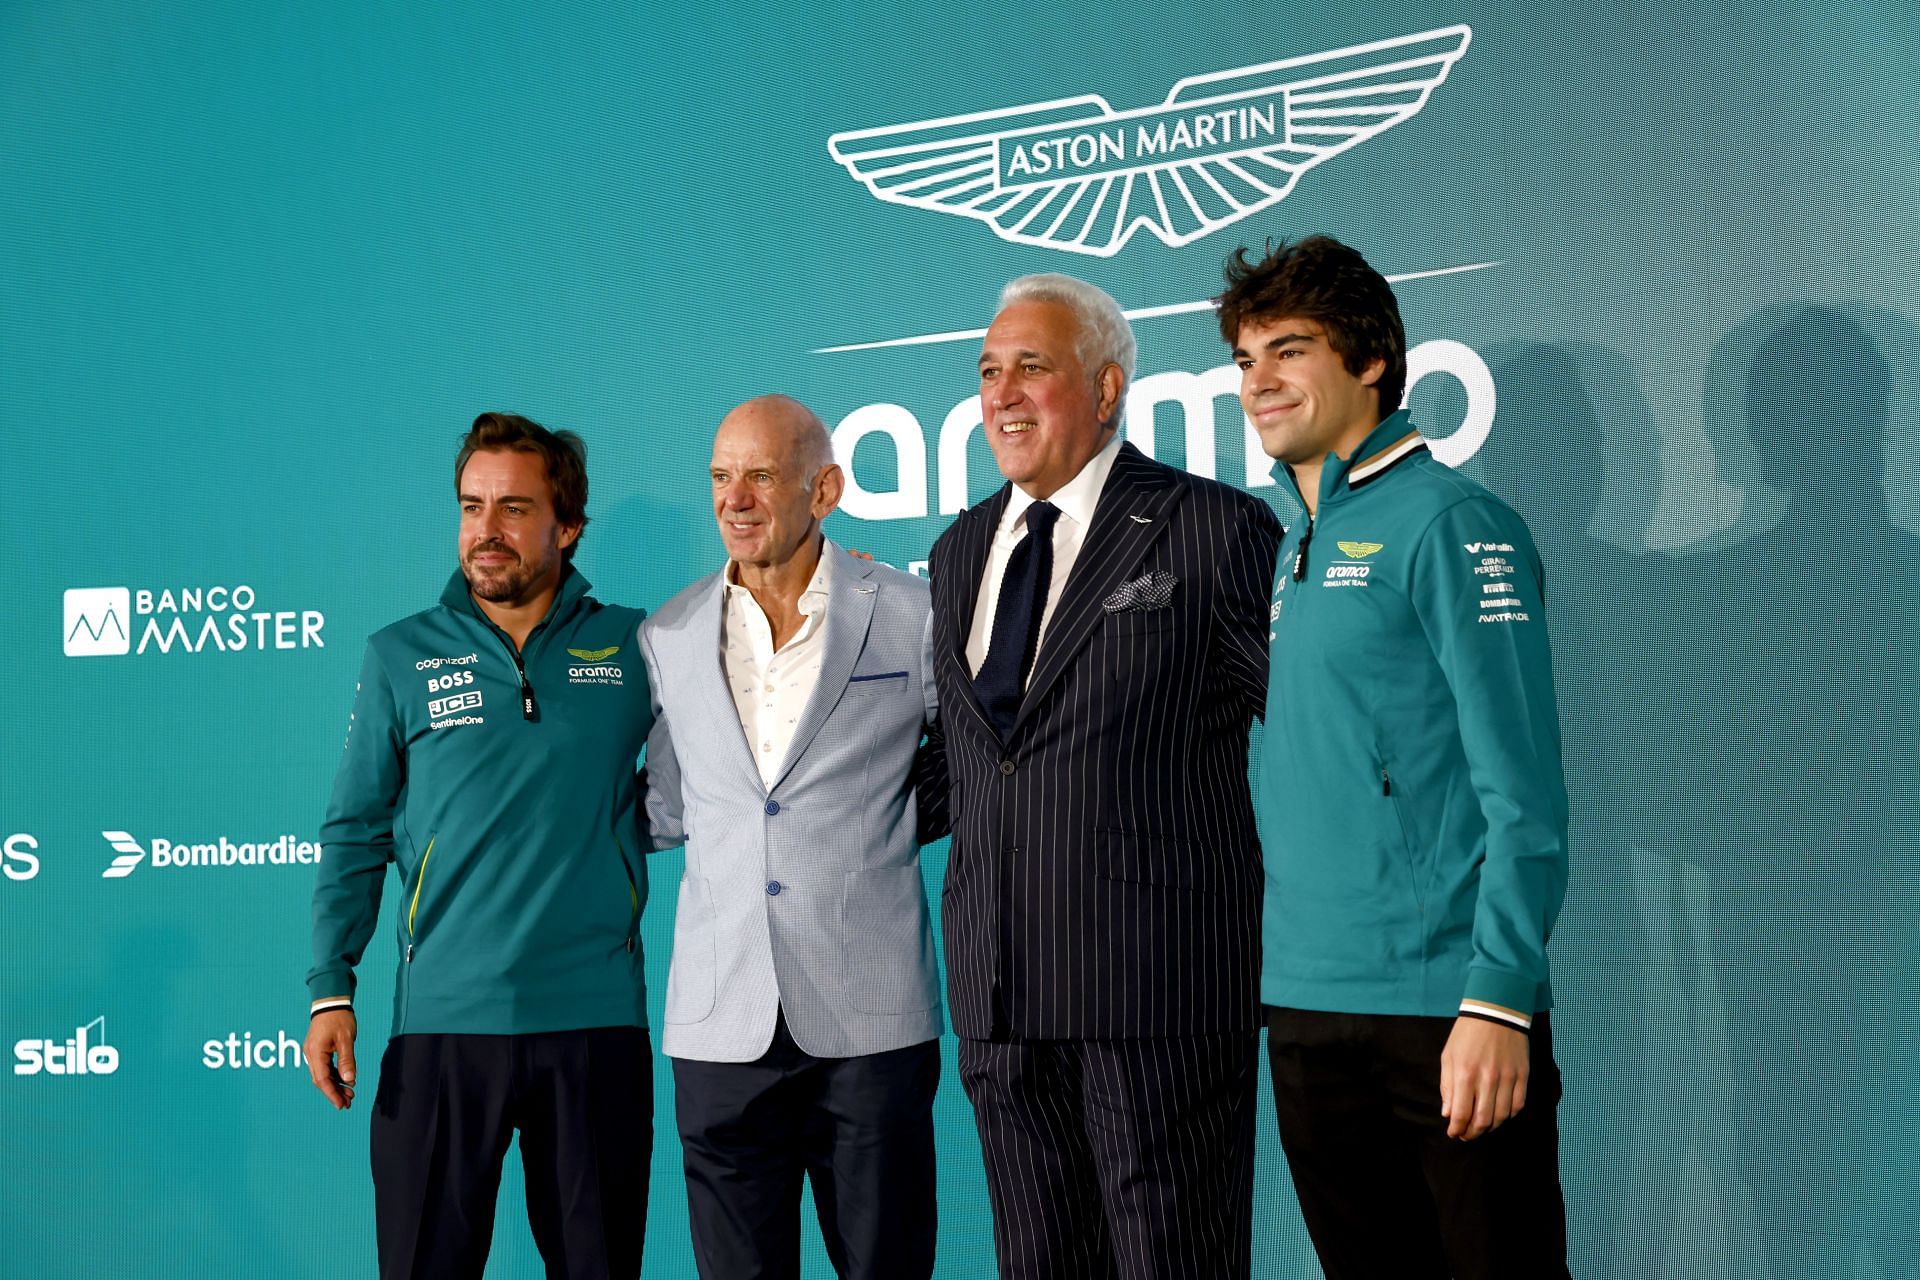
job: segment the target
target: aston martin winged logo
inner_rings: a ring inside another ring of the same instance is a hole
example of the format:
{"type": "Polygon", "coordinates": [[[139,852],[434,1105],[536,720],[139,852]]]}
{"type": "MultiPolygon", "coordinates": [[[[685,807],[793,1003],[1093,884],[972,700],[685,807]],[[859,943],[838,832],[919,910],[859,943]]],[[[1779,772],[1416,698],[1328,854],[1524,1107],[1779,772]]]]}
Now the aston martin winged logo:
{"type": "Polygon", "coordinates": [[[832,156],[882,200],[981,219],[1003,240],[1111,257],[1143,226],[1169,246],[1179,247],[1282,201],[1307,170],[1416,115],[1470,44],[1471,29],[1461,25],[1378,42],[1182,79],[1159,106],[1116,112],[1098,95],[834,134],[827,143],[832,156]]]}
{"type": "Polygon", "coordinates": [[[603,661],[618,652],[619,645],[604,648],[594,649],[568,648],[567,652],[574,658],[588,662],[598,662],[603,661]]]}

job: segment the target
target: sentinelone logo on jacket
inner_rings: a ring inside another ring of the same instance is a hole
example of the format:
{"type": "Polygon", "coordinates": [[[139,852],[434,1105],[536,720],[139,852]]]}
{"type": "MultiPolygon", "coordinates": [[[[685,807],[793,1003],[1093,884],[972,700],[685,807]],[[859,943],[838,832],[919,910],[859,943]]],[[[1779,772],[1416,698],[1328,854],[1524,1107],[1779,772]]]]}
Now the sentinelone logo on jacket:
{"type": "Polygon", "coordinates": [[[1472,30],[1462,25],[1180,80],[1158,107],[1116,112],[1097,94],[838,134],[829,138],[829,154],[882,200],[983,220],[1001,239],[1105,257],[1117,254],[1141,227],[1171,247],[1184,245],[1283,201],[1307,170],[1416,115],[1467,49],[1472,30]]]}
{"type": "Polygon", "coordinates": [[[223,834],[214,840],[195,843],[154,837],[147,848],[126,831],[106,831],[101,834],[116,853],[101,878],[124,879],[148,860],[154,868],[217,868],[310,865],[321,861],[324,847],[289,834],[268,840],[233,841],[223,834]]]}
{"type": "Polygon", "coordinates": [[[257,592],[248,584],[134,590],[126,587],[77,588],[64,591],[62,633],[64,654],[74,657],[183,652],[282,651],[324,647],[325,614],[311,609],[258,610],[257,592]]]}

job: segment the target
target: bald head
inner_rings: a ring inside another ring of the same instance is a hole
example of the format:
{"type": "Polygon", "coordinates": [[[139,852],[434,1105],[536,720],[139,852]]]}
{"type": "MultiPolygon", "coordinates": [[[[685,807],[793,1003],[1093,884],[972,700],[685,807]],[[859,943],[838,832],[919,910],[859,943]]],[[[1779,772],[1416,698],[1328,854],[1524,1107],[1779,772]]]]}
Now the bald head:
{"type": "Polygon", "coordinates": [[[782,451],[784,457],[809,478],[834,461],[830,433],[822,420],[809,408],[794,398],[781,394],[769,394],[746,401],[728,413],[720,425],[715,444],[730,433],[753,437],[782,451]]]}
{"type": "Polygon", "coordinates": [[[747,401],[726,414],[716,432],[710,469],[716,518],[729,553],[744,569],[777,570],[797,560],[809,565],[817,554],[821,521],[837,507],[844,488],[844,475],[833,459],[830,433],[817,415],[795,399],[782,395],[767,395],[747,401]]]}

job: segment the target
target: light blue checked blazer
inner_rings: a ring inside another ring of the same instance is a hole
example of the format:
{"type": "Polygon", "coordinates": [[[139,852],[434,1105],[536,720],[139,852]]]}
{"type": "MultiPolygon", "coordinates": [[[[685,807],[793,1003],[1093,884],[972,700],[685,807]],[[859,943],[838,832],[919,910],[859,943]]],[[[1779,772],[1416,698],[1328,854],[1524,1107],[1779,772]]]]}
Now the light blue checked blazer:
{"type": "Polygon", "coordinates": [[[668,1056],[707,1061],[751,1061],[768,1050],[780,1008],[799,1047],[819,1057],[846,1057],[890,1050],[937,1038],[942,1029],[934,947],[919,858],[917,785],[945,794],[944,764],[938,738],[928,585],[917,577],[849,555],[828,539],[822,554],[832,556],[822,672],[773,787],[764,786],[743,732],[723,664],[725,591],[718,572],[685,589],[644,622],[639,636],[653,691],[654,726],[648,741],[646,810],[656,848],[686,844],[665,1010],[663,1050],[668,1056]]]}

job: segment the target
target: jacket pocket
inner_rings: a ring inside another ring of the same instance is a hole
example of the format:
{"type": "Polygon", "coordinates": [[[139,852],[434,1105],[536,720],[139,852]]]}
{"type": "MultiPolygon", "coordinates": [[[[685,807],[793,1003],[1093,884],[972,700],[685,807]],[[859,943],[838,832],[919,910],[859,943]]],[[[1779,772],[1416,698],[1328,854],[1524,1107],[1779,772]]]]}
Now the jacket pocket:
{"type": "Polygon", "coordinates": [[[415,868],[414,881],[409,899],[405,922],[407,941],[405,955],[405,960],[411,963],[424,921],[420,915],[427,876],[437,836],[430,836],[420,861],[415,868]]]}
{"type": "Polygon", "coordinates": [[[1424,894],[1420,871],[1421,866],[1407,813],[1407,801],[1403,784],[1393,781],[1387,768],[1382,764],[1379,769],[1382,791],[1390,803],[1400,852],[1402,857],[1409,887],[1416,909],[1424,916],[1424,894]]]}
{"type": "Polygon", "coordinates": [[[1212,848],[1195,841],[1108,829],[1095,829],[1095,864],[1099,875],[1106,880],[1211,893],[1223,892],[1232,885],[1228,849],[1212,848]]]}
{"type": "Polygon", "coordinates": [[[682,875],[676,906],[674,943],[670,964],[664,1019],[670,1023],[695,1023],[709,1017],[715,1005],[715,922],[710,888],[705,878],[689,872],[682,875]]]}
{"type": "Polygon", "coordinates": [[[1107,627],[1116,634],[1128,635],[1160,631],[1172,626],[1177,612],[1176,608],[1170,604],[1162,607],[1137,610],[1107,611],[1107,627]]]}
{"type": "Polygon", "coordinates": [[[908,688],[909,673],[905,671],[857,674],[850,678],[844,692],[851,697],[877,696],[902,692],[908,688]]]}
{"type": "Polygon", "coordinates": [[[843,891],[841,921],[844,994],[852,1008],[869,1014],[896,1015],[923,1011],[937,1004],[937,978],[930,919],[918,863],[848,873],[843,891]]]}

